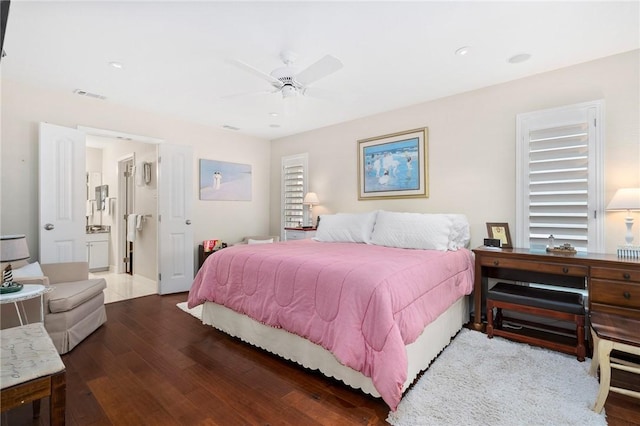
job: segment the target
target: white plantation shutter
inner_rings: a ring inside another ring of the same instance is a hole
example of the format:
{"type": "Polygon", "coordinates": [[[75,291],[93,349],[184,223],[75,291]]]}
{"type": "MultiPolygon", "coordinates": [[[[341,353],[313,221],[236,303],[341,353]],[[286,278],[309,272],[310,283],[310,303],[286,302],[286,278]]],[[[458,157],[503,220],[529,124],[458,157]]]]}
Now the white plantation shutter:
{"type": "Polygon", "coordinates": [[[582,104],[518,115],[517,120],[517,173],[516,246],[528,248],[544,248],[548,243],[549,235],[554,235],[554,245],[569,243],[580,252],[602,252],[602,218],[601,138],[602,134],[600,117],[602,108],[601,101],[582,104]]]}
{"type": "Polygon", "coordinates": [[[308,165],[307,154],[301,154],[282,158],[282,180],[281,184],[282,190],[282,201],[281,205],[282,215],[282,228],[289,227],[295,227],[304,222],[305,212],[303,202],[304,196],[307,191],[307,171],[308,165]]]}

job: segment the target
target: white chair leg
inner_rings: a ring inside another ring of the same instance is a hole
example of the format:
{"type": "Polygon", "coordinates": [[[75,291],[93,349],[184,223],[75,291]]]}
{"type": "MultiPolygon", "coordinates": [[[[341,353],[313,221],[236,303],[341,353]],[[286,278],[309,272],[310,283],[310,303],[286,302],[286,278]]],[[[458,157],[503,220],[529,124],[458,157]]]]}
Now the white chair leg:
{"type": "Polygon", "coordinates": [[[598,350],[598,344],[600,340],[595,331],[591,328],[591,332],[593,347],[593,355],[590,367],[589,374],[594,377],[597,377],[597,371],[599,363],[598,350]]]}
{"type": "Polygon", "coordinates": [[[611,374],[610,355],[613,346],[613,342],[601,339],[598,343],[598,352],[600,371],[600,381],[599,392],[593,410],[594,412],[599,413],[602,411],[610,389],[611,374]]]}

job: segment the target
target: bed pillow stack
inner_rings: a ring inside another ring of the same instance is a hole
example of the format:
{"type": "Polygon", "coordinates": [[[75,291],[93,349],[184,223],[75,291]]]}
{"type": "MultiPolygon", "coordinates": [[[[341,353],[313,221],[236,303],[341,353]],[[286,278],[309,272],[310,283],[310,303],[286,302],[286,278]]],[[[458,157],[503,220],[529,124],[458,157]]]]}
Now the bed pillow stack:
{"type": "Polygon", "coordinates": [[[467,246],[470,240],[469,224],[465,215],[459,214],[434,214],[391,212],[381,210],[368,213],[340,213],[332,215],[322,215],[319,226],[314,240],[324,242],[344,242],[365,243],[398,248],[438,250],[444,251],[449,250],[454,251],[467,246]]]}
{"type": "Polygon", "coordinates": [[[370,242],[373,244],[391,247],[415,249],[448,250],[449,246],[449,235],[451,231],[452,220],[448,215],[438,214],[404,213],[379,211],[370,242]]]}
{"type": "Polygon", "coordinates": [[[319,225],[314,240],[324,242],[341,242],[370,243],[373,228],[376,221],[377,211],[365,213],[339,213],[331,215],[321,215],[319,225]]]}

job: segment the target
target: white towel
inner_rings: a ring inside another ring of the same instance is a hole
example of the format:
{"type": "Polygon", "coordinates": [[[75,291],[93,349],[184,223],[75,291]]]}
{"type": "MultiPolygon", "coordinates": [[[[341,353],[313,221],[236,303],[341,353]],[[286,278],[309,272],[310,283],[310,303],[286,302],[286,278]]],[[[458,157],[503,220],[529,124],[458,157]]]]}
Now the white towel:
{"type": "Polygon", "coordinates": [[[86,203],[86,217],[93,216],[93,200],[87,200],[86,203]]]}
{"type": "Polygon", "coordinates": [[[105,212],[107,216],[111,214],[111,204],[112,198],[106,198],[105,212]]]}
{"type": "Polygon", "coordinates": [[[136,225],[137,215],[135,214],[129,214],[127,217],[127,241],[131,242],[135,241],[136,235],[136,225]]]}
{"type": "Polygon", "coordinates": [[[137,215],[136,220],[136,228],[139,232],[140,231],[142,230],[143,218],[145,216],[141,215],[137,215]]]}

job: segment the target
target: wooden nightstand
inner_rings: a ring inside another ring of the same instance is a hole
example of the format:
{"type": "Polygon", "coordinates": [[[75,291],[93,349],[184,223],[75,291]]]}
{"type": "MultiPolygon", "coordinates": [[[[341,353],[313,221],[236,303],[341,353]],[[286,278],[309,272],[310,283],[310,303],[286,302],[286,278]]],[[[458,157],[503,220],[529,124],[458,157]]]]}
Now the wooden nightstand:
{"type": "Polygon", "coordinates": [[[201,268],[204,262],[208,257],[209,256],[217,251],[222,249],[223,248],[218,248],[211,251],[204,252],[204,245],[200,244],[199,246],[198,255],[198,270],[201,268]]]}
{"type": "Polygon", "coordinates": [[[294,240],[309,239],[314,237],[316,233],[316,228],[290,228],[285,228],[285,240],[294,240]]]}

